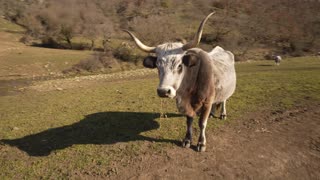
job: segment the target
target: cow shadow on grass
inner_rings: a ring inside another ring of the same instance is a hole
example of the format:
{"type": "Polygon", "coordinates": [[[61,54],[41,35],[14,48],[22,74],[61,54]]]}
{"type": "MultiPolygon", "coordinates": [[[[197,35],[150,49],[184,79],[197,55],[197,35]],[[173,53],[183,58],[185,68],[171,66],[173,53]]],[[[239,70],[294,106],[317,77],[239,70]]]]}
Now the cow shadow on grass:
{"type": "MultiPolygon", "coordinates": [[[[82,120],[76,123],[70,125],[49,129],[41,132],[16,139],[6,139],[0,140],[3,143],[16,147],[32,156],[47,156],[53,151],[66,148],[76,144],[113,144],[119,142],[125,142],[141,140],[156,142],[178,143],[178,141],[167,139],[158,139],[139,135],[142,132],[158,129],[161,125],[154,119],[159,118],[159,113],[129,112],[101,112],[88,115],[82,120]]],[[[167,114],[168,117],[178,117],[181,115],[175,114],[167,114]]]]}

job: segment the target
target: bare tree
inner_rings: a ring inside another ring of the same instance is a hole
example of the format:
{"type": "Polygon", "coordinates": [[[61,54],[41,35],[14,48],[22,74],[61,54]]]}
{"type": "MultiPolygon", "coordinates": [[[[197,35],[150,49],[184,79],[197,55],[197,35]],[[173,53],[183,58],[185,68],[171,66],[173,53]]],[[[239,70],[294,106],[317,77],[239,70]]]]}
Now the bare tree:
{"type": "Polygon", "coordinates": [[[129,24],[130,28],[134,30],[144,41],[150,44],[157,44],[162,43],[166,41],[172,41],[176,39],[182,31],[180,32],[178,27],[179,25],[175,23],[176,21],[173,16],[165,15],[161,16],[157,15],[153,15],[146,18],[141,17],[137,17],[132,20],[129,24]]]}
{"type": "Polygon", "coordinates": [[[26,28],[27,26],[28,33],[33,35],[34,37],[42,39],[42,40],[51,39],[55,41],[60,41],[60,40],[64,41],[68,44],[69,48],[72,48],[72,39],[75,35],[79,33],[79,24],[80,20],[79,11],[79,7],[75,6],[76,2],[75,0],[72,0],[62,3],[62,0],[57,0],[56,3],[51,3],[45,4],[43,3],[39,4],[35,4],[29,7],[25,12],[23,18],[20,19],[20,21],[26,28]],[[70,7],[72,8],[70,11],[70,7]]]}
{"type": "Polygon", "coordinates": [[[276,48],[286,53],[294,53],[315,50],[320,44],[320,1],[290,0],[199,0],[194,1],[166,0],[91,0],[46,0],[41,3],[37,0],[24,0],[21,7],[20,1],[12,1],[0,0],[0,9],[4,15],[14,12],[17,22],[27,28],[27,35],[41,40],[45,43],[73,48],[73,37],[79,36],[90,40],[90,50],[94,49],[98,40],[102,40],[104,50],[107,49],[108,41],[113,34],[121,32],[114,29],[125,28],[133,31],[148,44],[157,44],[166,41],[174,41],[178,38],[192,38],[199,21],[204,15],[212,11],[217,12],[211,21],[209,21],[204,32],[203,41],[208,46],[221,45],[225,48],[238,51],[244,55],[252,48],[256,48],[262,44],[270,48],[276,48]],[[14,9],[15,3],[19,4],[14,9]]]}

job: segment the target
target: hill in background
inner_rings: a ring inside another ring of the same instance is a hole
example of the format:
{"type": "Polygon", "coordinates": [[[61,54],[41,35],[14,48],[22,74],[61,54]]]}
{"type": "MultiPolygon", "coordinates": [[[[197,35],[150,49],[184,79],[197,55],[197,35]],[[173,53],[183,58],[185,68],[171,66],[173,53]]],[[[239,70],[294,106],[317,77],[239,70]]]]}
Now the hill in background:
{"type": "Polygon", "coordinates": [[[251,0],[198,0],[194,1],[164,0],[94,0],[90,1],[86,0],[19,0],[12,1],[0,0],[0,13],[2,17],[24,28],[21,32],[20,41],[28,45],[59,49],[92,50],[99,52],[91,60],[86,59],[79,65],[70,69],[77,71],[82,68],[89,71],[116,64],[114,60],[108,61],[114,59],[121,62],[136,64],[143,54],[136,48],[127,35],[120,29],[128,29],[132,31],[146,44],[153,46],[167,41],[190,40],[193,36],[202,18],[213,11],[217,12],[206,24],[200,46],[208,51],[217,45],[234,52],[238,61],[244,60],[269,58],[270,55],[279,54],[287,56],[299,56],[318,53],[320,44],[320,1],[288,0],[263,0],[259,1],[251,0]]]}

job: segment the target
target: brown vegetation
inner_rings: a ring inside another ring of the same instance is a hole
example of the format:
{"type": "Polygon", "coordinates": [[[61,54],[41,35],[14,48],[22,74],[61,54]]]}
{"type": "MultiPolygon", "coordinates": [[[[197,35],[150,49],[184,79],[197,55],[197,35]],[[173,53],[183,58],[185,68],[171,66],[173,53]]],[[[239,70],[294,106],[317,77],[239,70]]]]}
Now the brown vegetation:
{"type": "Polygon", "coordinates": [[[113,56],[111,52],[95,52],[91,57],[81,61],[70,68],[63,71],[63,73],[71,74],[75,74],[83,72],[112,72],[116,71],[120,69],[120,66],[116,59],[113,56]]]}
{"type": "MultiPolygon", "coordinates": [[[[125,41],[126,36],[119,29],[129,29],[135,33],[147,44],[154,45],[168,41],[176,41],[176,39],[191,39],[200,19],[210,12],[217,11],[215,15],[205,28],[202,42],[211,47],[219,45],[236,53],[239,59],[244,59],[251,49],[265,48],[272,53],[276,53],[294,56],[298,56],[319,51],[320,39],[320,1],[290,0],[263,0],[259,1],[249,0],[208,0],[186,1],[182,2],[178,0],[136,0],[132,1],[126,0],[111,0],[107,1],[97,0],[92,1],[82,0],[40,0],[10,1],[0,0],[0,14],[26,28],[25,36],[22,40],[23,42],[34,41],[43,46],[58,48],[83,49],[100,49],[106,52],[109,48],[111,39],[125,41]],[[74,37],[80,37],[86,39],[88,43],[78,44],[74,41],[74,37]]],[[[119,55],[119,51],[126,51],[122,49],[118,50],[116,45],[111,49],[117,58],[124,59],[123,54],[119,55]]]]}

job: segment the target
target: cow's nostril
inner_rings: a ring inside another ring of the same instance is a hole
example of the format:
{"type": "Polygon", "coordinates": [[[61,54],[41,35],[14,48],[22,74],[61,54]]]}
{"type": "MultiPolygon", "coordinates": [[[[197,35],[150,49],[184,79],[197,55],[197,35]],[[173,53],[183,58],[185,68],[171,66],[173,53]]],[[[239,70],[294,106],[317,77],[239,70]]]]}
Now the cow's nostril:
{"type": "Polygon", "coordinates": [[[165,89],[157,89],[157,92],[160,97],[166,97],[167,95],[167,90],[165,89]]]}
{"type": "Polygon", "coordinates": [[[171,88],[159,88],[158,87],[157,92],[160,97],[170,97],[172,93],[173,93],[171,88]]]}

